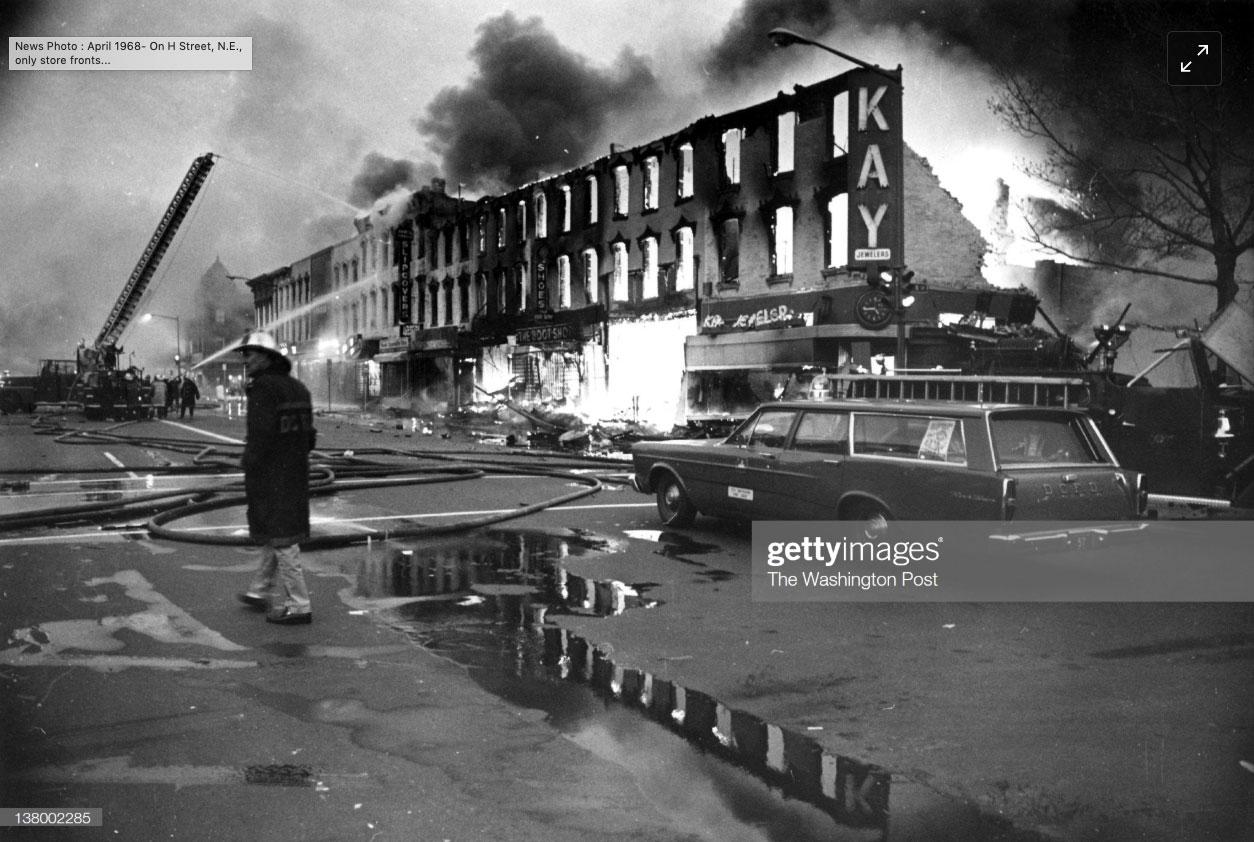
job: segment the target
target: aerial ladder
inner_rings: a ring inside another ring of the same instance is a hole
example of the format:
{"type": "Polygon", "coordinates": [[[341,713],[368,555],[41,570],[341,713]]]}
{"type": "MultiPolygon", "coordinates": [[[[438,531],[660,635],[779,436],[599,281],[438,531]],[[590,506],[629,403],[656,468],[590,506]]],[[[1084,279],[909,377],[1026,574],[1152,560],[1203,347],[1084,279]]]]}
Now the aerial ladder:
{"type": "Polygon", "coordinates": [[[130,322],[160,263],[205,182],[214,163],[214,155],[206,152],[192,163],[91,347],[80,347],[78,351],[78,374],[70,396],[70,403],[81,403],[88,419],[112,416],[115,398],[122,398],[122,384],[117,371],[121,349],[117,345],[117,341],[130,322]]]}

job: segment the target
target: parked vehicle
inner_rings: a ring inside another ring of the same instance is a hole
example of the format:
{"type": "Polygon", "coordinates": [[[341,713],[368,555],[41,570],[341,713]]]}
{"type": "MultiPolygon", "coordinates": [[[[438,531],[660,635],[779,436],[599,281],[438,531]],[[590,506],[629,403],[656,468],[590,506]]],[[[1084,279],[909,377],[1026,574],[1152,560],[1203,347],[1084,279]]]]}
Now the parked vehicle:
{"type": "Polygon", "coordinates": [[[13,375],[6,371],[0,375],[0,413],[35,412],[41,404],[65,401],[75,380],[76,364],[74,360],[45,359],[39,361],[39,373],[35,375],[13,375]]]}
{"type": "Polygon", "coordinates": [[[1138,518],[1145,511],[1146,495],[1142,473],[1121,468],[1093,419],[1080,409],[939,401],[841,399],[765,403],[725,439],[693,439],[638,443],[632,448],[636,490],[656,495],[659,516],[667,525],[688,526],[697,514],[763,520],[1102,520],[1138,518]]]}
{"type": "MultiPolygon", "coordinates": [[[[889,374],[879,365],[845,360],[820,343],[813,343],[813,357],[805,359],[806,347],[779,342],[778,360],[765,365],[730,366],[700,364],[686,369],[687,419],[690,429],[725,432],[765,400],[789,400],[807,394],[815,376],[830,377],[832,394],[847,397],[1003,402],[1084,409],[1094,420],[1123,465],[1147,474],[1151,508],[1161,511],[1180,506],[1200,512],[1254,508],[1254,309],[1234,301],[1205,328],[1166,330],[1142,325],[1133,331],[1119,323],[1094,326],[1095,345],[1086,355],[1060,334],[1052,339],[1027,323],[1039,312],[1018,295],[1016,320],[985,329],[979,311],[961,322],[943,327],[913,326],[907,341],[912,367],[889,374]]],[[[769,342],[759,331],[754,340],[769,342]]]]}

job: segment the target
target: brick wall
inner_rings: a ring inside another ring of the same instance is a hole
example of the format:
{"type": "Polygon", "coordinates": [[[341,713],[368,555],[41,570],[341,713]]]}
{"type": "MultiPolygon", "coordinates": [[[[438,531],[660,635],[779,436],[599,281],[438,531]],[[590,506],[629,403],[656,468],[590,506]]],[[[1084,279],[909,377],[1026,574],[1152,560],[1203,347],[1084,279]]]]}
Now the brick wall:
{"type": "Polygon", "coordinates": [[[988,245],[977,227],[964,216],[959,201],[941,186],[929,163],[907,145],[904,149],[903,175],[905,198],[905,240],[906,262],[917,274],[920,279],[939,284],[983,286],[987,284],[980,273],[988,245]]]}

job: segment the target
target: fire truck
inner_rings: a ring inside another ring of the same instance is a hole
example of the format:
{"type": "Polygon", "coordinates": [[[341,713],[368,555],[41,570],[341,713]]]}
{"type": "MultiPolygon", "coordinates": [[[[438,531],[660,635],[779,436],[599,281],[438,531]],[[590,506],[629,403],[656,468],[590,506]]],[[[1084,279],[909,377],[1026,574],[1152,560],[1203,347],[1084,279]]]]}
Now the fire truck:
{"type": "Polygon", "coordinates": [[[727,395],[751,396],[757,401],[817,394],[904,399],[982,401],[1084,408],[1094,417],[1123,465],[1145,473],[1152,504],[1160,510],[1182,508],[1209,513],[1234,507],[1254,509],[1254,312],[1234,301],[1208,327],[1170,330],[1124,326],[1123,321],[1094,327],[1095,342],[1087,353],[1061,331],[1026,327],[1036,315],[1010,326],[977,317],[958,324],[913,331],[909,359],[916,367],[890,373],[853,361],[815,360],[803,365],[757,367],[751,370],[686,371],[689,426],[716,428],[745,414],[744,399],[731,406],[727,395]],[[723,399],[721,409],[707,399],[715,392],[723,399]]]}
{"type": "Polygon", "coordinates": [[[76,377],[68,398],[69,404],[80,405],[87,419],[121,418],[127,410],[127,378],[137,378],[138,372],[118,369],[123,350],[116,342],[132,319],[149,284],[178,229],[190,210],[214,163],[213,153],[207,153],[195,159],[186,174],[93,344],[78,347],[76,362],[76,377]]]}
{"type": "Polygon", "coordinates": [[[37,375],[13,375],[6,371],[0,377],[0,413],[35,412],[41,404],[56,404],[66,401],[76,378],[76,360],[46,359],[40,361],[37,375]]]}

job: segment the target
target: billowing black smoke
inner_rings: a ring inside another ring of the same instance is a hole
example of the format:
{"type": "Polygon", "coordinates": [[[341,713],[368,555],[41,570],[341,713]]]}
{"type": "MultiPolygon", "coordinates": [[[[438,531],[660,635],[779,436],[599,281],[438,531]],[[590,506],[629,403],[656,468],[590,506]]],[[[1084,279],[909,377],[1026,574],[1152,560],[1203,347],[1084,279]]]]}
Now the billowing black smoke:
{"type": "MultiPolygon", "coordinates": [[[[1056,156],[1037,162],[1036,172],[1077,207],[1098,210],[1098,225],[1055,200],[1030,201],[1025,207],[1037,231],[1067,243],[1069,254],[1119,263],[1170,257],[1204,257],[1204,250],[1181,247],[1181,243],[1207,241],[1207,212],[1195,214],[1168,190],[1153,194],[1152,176],[1164,168],[1149,144],[1156,144],[1189,164],[1185,143],[1195,125],[1213,133],[1222,152],[1237,162],[1254,159],[1254,70],[1254,3],[1196,0],[982,0],[959,3],[936,3],[923,0],[748,0],[706,55],[711,91],[779,75],[785,62],[813,60],[814,48],[799,46],[775,51],[766,46],[768,31],[781,26],[839,50],[864,57],[880,36],[889,36],[899,51],[918,45],[927,60],[914,65],[903,55],[906,84],[930,68],[931,57],[971,65],[1002,79],[1006,87],[992,104],[1009,127],[1053,150],[1056,156]],[[1223,35],[1223,84],[1213,87],[1169,87],[1165,78],[1167,33],[1175,30],[1220,31],[1223,35]],[[1174,236],[1136,218],[1146,206],[1169,219],[1174,236]],[[1045,125],[1025,126],[1044,114],[1045,125]]],[[[1230,221],[1240,218],[1251,186],[1231,177],[1222,185],[1230,221]]],[[[942,101],[924,107],[945,108],[942,101]]]]}
{"type": "Polygon", "coordinates": [[[705,65],[709,71],[707,78],[713,86],[731,85],[767,66],[778,67],[777,59],[767,47],[766,33],[774,28],[784,27],[813,38],[830,30],[837,24],[840,4],[827,0],[746,0],[739,15],[730,21],[719,40],[709,51],[705,65]]]}
{"type": "Polygon", "coordinates": [[[730,85],[765,68],[775,74],[783,62],[797,59],[810,48],[769,49],[766,33],[779,26],[857,55],[863,43],[849,40],[888,31],[901,32],[943,55],[1042,83],[1060,85],[1104,79],[1114,84],[1148,69],[1157,80],[1164,77],[1166,32],[1173,30],[1221,30],[1224,34],[1225,86],[1247,97],[1251,82],[1250,24],[1254,23],[1254,3],[1216,0],[1136,0],[1127,3],[1108,0],[978,0],[974,2],[935,3],[930,0],[747,0],[706,55],[710,85],[730,85]]]}
{"type": "Polygon", "coordinates": [[[419,164],[406,160],[394,159],[373,151],[364,158],[361,169],[353,179],[350,188],[349,202],[364,209],[377,199],[398,188],[415,189],[427,184],[436,174],[434,166],[425,163],[419,164]]]}
{"type": "Polygon", "coordinates": [[[478,72],[465,86],[440,90],[416,124],[442,162],[444,176],[479,190],[492,191],[523,184],[547,172],[563,171],[595,159],[611,120],[657,97],[660,85],[644,59],[625,49],[608,69],[591,66],[587,59],[558,42],[537,17],[521,21],[508,12],[482,23],[471,54],[478,72]]]}

